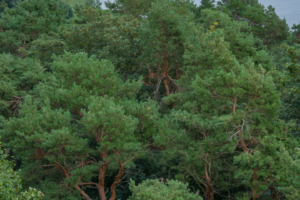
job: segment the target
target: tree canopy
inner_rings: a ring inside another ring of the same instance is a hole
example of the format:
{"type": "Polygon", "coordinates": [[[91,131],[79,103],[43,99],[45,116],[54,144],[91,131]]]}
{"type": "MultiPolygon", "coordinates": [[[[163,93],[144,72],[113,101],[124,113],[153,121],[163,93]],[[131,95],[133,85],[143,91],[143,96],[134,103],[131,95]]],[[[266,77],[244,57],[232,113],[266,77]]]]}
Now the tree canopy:
{"type": "Polygon", "coordinates": [[[183,199],[194,200],[243,199],[299,199],[300,195],[299,92],[299,70],[300,64],[299,25],[294,25],[290,31],[284,19],[280,19],[272,6],[266,8],[257,0],[224,0],[216,2],[212,0],[202,0],[200,6],[189,0],[122,0],[104,2],[108,9],[103,11],[98,1],[25,0],[21,1],[1,0],[0,8],[0,199],[49,199],[84,200],[183,199]]]}

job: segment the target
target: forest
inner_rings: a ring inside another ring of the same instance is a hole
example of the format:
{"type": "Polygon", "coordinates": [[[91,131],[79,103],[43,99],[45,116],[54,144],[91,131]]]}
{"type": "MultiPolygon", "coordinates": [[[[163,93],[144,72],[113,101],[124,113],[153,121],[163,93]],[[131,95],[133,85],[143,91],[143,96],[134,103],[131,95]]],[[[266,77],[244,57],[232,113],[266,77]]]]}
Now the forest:
{"type": "Polygon", "coordinates": [[[273,6],[265,7],[256,0],[202,0],[200,6],[189,0],[118,0],[105,2],[107,9],[103,9],[100,2],[93,0],[0,0],[0,200],[7,200],[225,200],[264,200],[275,199],[300,200],[300,23],[289,27],[285,19],[279,18],[273,6]]]}

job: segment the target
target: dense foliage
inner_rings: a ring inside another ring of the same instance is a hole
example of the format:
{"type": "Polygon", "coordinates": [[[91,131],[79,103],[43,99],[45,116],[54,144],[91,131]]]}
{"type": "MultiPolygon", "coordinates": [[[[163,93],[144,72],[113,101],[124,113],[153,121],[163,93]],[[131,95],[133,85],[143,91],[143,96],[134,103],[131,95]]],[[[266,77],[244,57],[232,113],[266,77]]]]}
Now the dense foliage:
{"type": "Polygon", "coordinates": [[[164,199],[173,200],[182,200],[186,199],[193,200],[203,200],[196,194],[190,193],[188,189],[187,190],[187,185],[177,181],[171,180],[166,183],[162,182],[160,182],[157,180],[146,180],[141,184],[137,186],[133,185],[136,183],[132,182],[131,184],[133,195],[128,199],[137,200],[149,199],[166,200],[164,199]]]}
{"type": "Polygon", "coordinates": [[[216,199],[300,199],[300,146],[299,142],[300,108],[300,52],[299,41],[300,25],[294,25],[290,31],[284,19],[280,19],[271,5],[267,9],[256,0],[221,0],[216,5],[214,0],[202,0],[199,7],[189,0],[118,0],[104,3],[109,9],[103,10],[97,1],[87,0],[77,5],[78,1],[42,0],[0,0],[0,129],[1,145],[0,156],[0,199],[64,199],[68,200],[163,199],[211,200],[216,199]]]}
{"type": "Polygon", "coordinates": [[[29,188],[29,190],[21,192],[19,191],[22,189],[21,180],[19,174],[13,170],[14,165],[13,161],[7,159],[8,155],[6,151],[5,153],[2,149],[0,149],[0,197],[1,199],[14,200],[37,200],[42,198],[44,194],[40,192],[33,188],[29,188]]]}

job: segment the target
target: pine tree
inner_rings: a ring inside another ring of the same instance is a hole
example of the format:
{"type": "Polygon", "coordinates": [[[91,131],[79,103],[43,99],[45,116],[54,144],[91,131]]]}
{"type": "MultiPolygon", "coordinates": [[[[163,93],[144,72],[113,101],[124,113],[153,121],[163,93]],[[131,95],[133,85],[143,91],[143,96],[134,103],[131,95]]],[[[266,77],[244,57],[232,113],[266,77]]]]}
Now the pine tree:
{"type": "Polygon", "coordinates": [[[38,38],[40,34],[47,33],[51,31],[57,32],[59,25],[64,23],[67,12],[62,3],[57,0],[24,0],[26,1],[21,1],[14,7],[10,9],[6,9],[1,13],[0,22],[0,30],[1,28],[0,37],[1,42],[0,45],[0,53],[5,52],[14,54],[18,53],[16,51],[21,47],[28,49],[32,41],[38,38]]]}
{"type": "Polygon", "coordinates": [[[53,57],[54,61],[51,68],[52,74],[34,89],[33,96],[26,96],[21,104],[18,117],[5,121],[1,132],[7,147],[12,149],[17,159],[22,160],[23,176],[24,182],[32,184],[39,182],[36,187],[42,190],[47,198],[65,198],[69,196],[73,198],[79,198],[79,194],[86,199],[92,199],[85,188],[89,186],[96,186],[101,200],[107,199],[106,193],[105,174],[115,169],[119,171],[114,181],[110,187],[111,200],[116,198],[115,188],[124,172],[124,167],[131,164],[132,160],[141,155],[153,136],[153,132],[160,132],[158,124],[152,125],[159,117],[155,102],[149,101],[139,104],[135,98],[137,92],[141,85],[141,80],[133,82],[123,82],[110,62],[106,60],[99,61],[93,56],[88,59],[85,53],[74,55],[67,53],[60,57],[53,57]],[[28,177],[27,173],[31,174],[34,170],[34,175],[28,177]]]}
{"type": "Polygon", "coordinates": [[[42,66],[47,70],[49,70],[52,63],[53,62],[52,55],[61,55],[65,52],[64,51],[68,49],[68,47],[66,43],[59,35],[59,34],[52,32],[48,32],[50,33],[40,35],[38,39],[34,40],[31,44],[29,49],[20,49],[19,54],[25,57],[32,57],[36,59],[40,60],[42,66]]]}
{"type": "Polygon", "coordinates": [[[289,34],[289,29],[285,19],[280,19],[278,15],[275,13],[275,9],[270,5],[266,10],[263,5],[258,2],[258,0],[223,0],[218,2],[218,9],[219,9],[231,16],[234,20],[247,22],[252,28],[251,32],[256,36],[262,40],[264,45],[272,45],[280,43],[281,40],[286,40],[289,34]]]}
{"type": "MultiPolygon", "coordinates": [[[[206,31],[199,31],[198,36],[188,42],[185,54],[185,72],[179,81],[183,92],[169,96],[166,101],[175,103],[174,110],[171,115],[182,127],[181,135],[178,135],[178,142],[172,146],[173,150],[183,155],[181,159],[181,171],[188,174],[205,187],[205,199],[213,199],[215,191],[220,188],[224,191],[228,188],[243,186],[251,187],[251,191],[240,195],[246,195],[256,200],[265,190],[270,189],[276,193],[280,191],[290,197],[298,197],[297,191],[299,186],[293,182],[295,174],[300,168],[296,165],[297,161],[294,157],[296,148],[298,144],[291,134],[289,124],[285,124],[278,119],[279,97],[272,78],[261,65],[256,65],[251,57],[240,63],[229,49],[229,44],[224,41],[225,35],[223,30],[206,31]]],[[[236,198],[241,197],[237,194],[236,198]]]]}
{"type": "Polygon", "coordinates": [[[154,92],[160,96],[159,89],[160,83],[163,83],[165,91],[163,95],[168,95],[172,93],[170,86],[171,82],[174,85],[173,79],[179,79],[181,75],[181,67],[183,63],[182,57],[184,52],[184,47],[183,45],[186,37],[189,32],[189,24],[193,19],[191,14],[185,4],[190,4],[186,1],[178,2],[170,0],[164,1],[157,1],[152,4],[151,8],[147,14],[147,22],[142,26],[141,33],[142,39],[141,44],[143,49],[140,58],[141,62],[149,67],[149,76],[155,79],[155,73],[157,77],[157,88],[154,92]]]}
{"type": "Polygon", "coordinates": [[[292,35],[291,33],[292,39],[292,41],[295,43],[299,44],[300,42],[300,24],[296,25],[297,24],[293,24],[292,29],[291,27],[292,31],[292,35]]]}
{"type": "MultiPolygon", "coordinates": [[[[299,78],[300,66],[300,60],[299,58],[300,54],[299,45],[289,46],[285,44],[281,46],[282,53],[283,52],[280,56],[281,59],[284,58],[286,59],[280,64],[277,69],[272,70],[272,74],[276,85],[281,97],[282,105],[281,114],[281,118],[287,121],[291,120],[295,120],[295,122],[299,124],[299,113],[298,115],[300,109],[299,104],[299,96],[300,82],[299,78]]],[[[299,135],[299,129],[295,132],[299,135]]]]}
{"type": "Polygon", "coordinates": [[[25,95],[29,93],[34,87],[36,85],[44,78],[44,69],[41,67],[39,62],[33,59],[29,58],[23,59],[15,57],[9,54],[0,54],[0,116],[8,118],[17,114],[19,109],[19,105],[25,95]]]}
{"type": "Polygon", "coordinates": [[[122,16],[114,15],[110,13],[105,13],[102,11],[87,7],[85,7],[80,11],[84,12],[82,18],[86,19],[86,22],[78,24],[76,23],[68,27],[61,28],[61,37],[65,42],[71,52],[76,53],[81,52],[85,52],[89,54],[89,56],[94,55],[100,60],[105,59],[109,60],[113,63],[115,67],[123,77],[131,76],[138,70],[140,66],[136,59],[140,54],[139,36],[140,22],[139,20],[127,15],[122,16]]]}
{"type": "Polygon", "coordinates": [[[269,71],[273,68],[273,64],[268,52],[263,48],[257,48],[257,41],[253,35],[248,33],[251,32],[251,28],[246,22],[242,21],[240,22],[233,20],[227,15],[221,12],[212,10],[203,10],[201,20],[203,24],[201,25],[207,30],[213,31],[217,29],[222,29],[224,32],[224,41],[228,42],[229,48],[242,65],[250,58],[252,58],[256,64],[261,64],[263,68],[269,71]]]}
{"type": "MultiPolygon", "coordinates": [[[[87,4],[71,8],[57,0],[24,0],[13,6],[9,5],[0,15],[0,50],[18,55],[0,54],[0,134],[4,149],[9,149],[9,157],[0,150],[0,199],[24,199],[32,195],[38,199],[44,194],[43,199],[99,199],[103,200],[126,199],[132,194],[131,199],[202,199],[260,199],[267,195],[273,199],[300,199],[299,105],[299,48],[297,44],[298,26],[294,26],[294,32],[289,35],[286,21],[279,18],[271,6],[266,9],[256,0],[222,0],[216,8],[213,0],[203,0],[198,8],[190,0],[153,0],[149,1],[121,0],[108,4],[111,10],[103,10],[93,0],[89,0],[87,4]],[[38,190],[19,191],[23,188],[33,187],[38,190]],[[135,180],[139,185],[129,184],[130,179],[135,180]],[[288,38],[287,45],[277,46],[288,38]],[[149,95],[160,102],[150,100],[149,95]]],[[[0,9],[7,6],[4,2],[13,2],[1,0],[0,9]]]]}

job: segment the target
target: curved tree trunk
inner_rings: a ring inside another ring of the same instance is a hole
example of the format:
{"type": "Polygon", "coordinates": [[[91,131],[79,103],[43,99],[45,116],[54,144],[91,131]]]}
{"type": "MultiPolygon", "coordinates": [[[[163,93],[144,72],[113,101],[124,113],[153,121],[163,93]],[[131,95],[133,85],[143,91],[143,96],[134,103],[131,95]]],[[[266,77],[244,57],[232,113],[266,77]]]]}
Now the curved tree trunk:
{"type": "Polygon", "coordinates": [[[115,200],[116,196],[115,187],[119,184],[121,176],[123,175],[123,166],[119,160],[119,172],[115,179],[115,180],[111,186],[111,198],[108,200],[115,200]]]}
{"type": "Polygon", "coordinates": [[[104,200],[108,199],[106,197],[104,185],[105,177],[105,172],[107,168],[107,164],[109,164],[105,161],[100,167],[99,170],[98,185],[99,185],[98,192],[99,192],[100,200],[104,200]]]}
{"type": "MultiPolygon", "coordinates": [[[[70,178],[71,176],[70,172],[69,171],[67,166],[65,166],[67,165],[63,166],[57,162],[56,161],[54,165],[64,174],[65,178],[70,178]]],[[[74,188],[81,193],[79,194],[85,198],[85,200],[91,200],[91,199],[78,185],[78,183],[76,183],[74,187],[74,188]]]]}
{"type": "Polygon", "coordinates": [[[99,156],[103,162],[103,164],[99,166],[98,184],[98,190],[100,198],[100,200],[107,200],[105,192],[105,186],[104,188],[105,180],[105,174],[108,164],[108,162],[103,160],[107,157],[107,152],[101,153],[103,152],[99,152],[99,156]]]}

